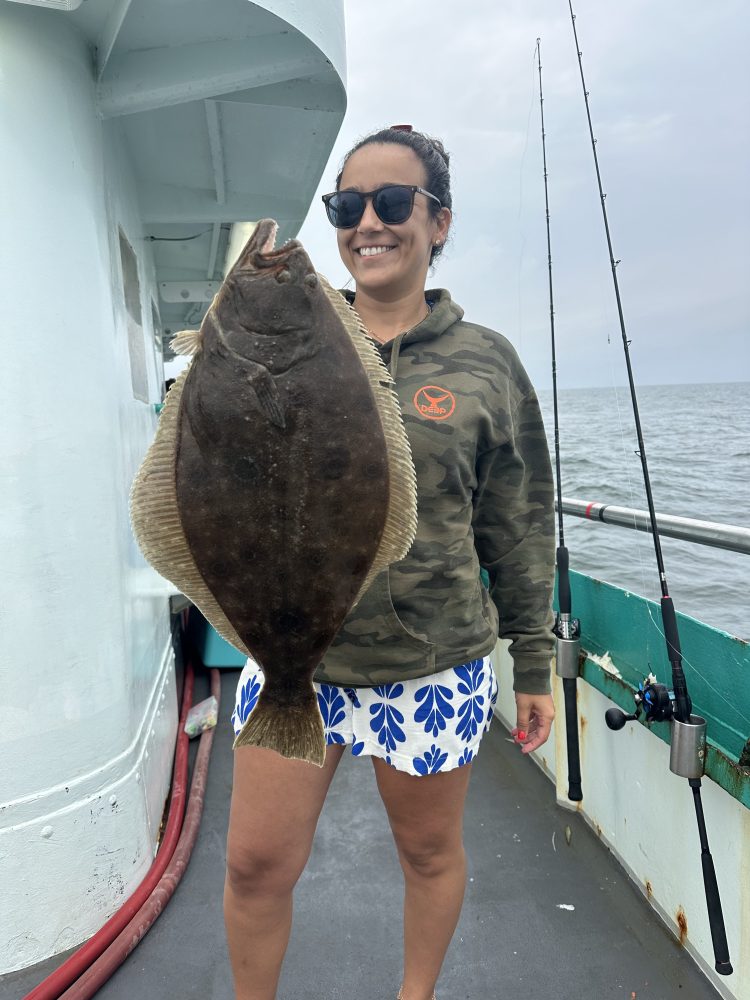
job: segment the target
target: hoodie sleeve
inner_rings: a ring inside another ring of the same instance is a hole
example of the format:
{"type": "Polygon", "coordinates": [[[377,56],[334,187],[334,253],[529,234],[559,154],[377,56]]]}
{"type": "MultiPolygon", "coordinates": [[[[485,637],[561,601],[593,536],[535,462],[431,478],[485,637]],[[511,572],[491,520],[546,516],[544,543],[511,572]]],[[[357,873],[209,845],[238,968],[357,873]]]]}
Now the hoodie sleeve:
{"type": "Polygon", "coordinates": [[[510,651],[514,661],[514,691],[536,695],[550,692],[550,668],[555,646],[551,603],[554,577],[555,544],[554,491],[550,458],[538,401],[533,389],[525,394],[511,414],[505,439],[480,455],[477,464],[477,486],[474,498],[473,529],[480,565],[489,573],[490,595],[498,610],[500,621],[499,637],[511,640],[510,651]]]}

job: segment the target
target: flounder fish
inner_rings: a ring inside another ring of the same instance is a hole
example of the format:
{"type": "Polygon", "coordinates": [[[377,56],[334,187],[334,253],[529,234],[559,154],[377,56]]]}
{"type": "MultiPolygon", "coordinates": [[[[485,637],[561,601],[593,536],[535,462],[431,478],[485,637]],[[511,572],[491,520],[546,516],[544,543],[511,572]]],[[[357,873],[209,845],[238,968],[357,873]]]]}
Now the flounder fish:
{"type": "Polygon", "coordinates": [[[168,392],[155,437],[133,483],[130,500],[131,526],[145,558],[195,604],[222,637],[261,664],[266,679],[259,699],[233,746],[255,745],[322,766],[325,756],[324,727],[311,678],[351,608],[378,573],[407,554],[416,533],[416,479],[392,378],[351,307],[314,269],[303,247],[296,239],[275,250],[276,223],[261,220],[221,287],[198,330],[179,333],[171,343],[176,352],[194,355],[168,392]]]}

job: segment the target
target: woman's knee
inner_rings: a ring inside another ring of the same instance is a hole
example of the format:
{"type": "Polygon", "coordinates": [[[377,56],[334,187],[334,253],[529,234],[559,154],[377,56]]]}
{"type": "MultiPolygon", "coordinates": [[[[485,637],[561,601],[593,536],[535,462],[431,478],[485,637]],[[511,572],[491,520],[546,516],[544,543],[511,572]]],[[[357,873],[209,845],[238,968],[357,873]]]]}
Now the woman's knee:
{"type": "Polygon", "coordinates": [[[451,838],[447,840],[438,837],[424,838],[404,836],[400,837],[396,836],[396,843],[400,861],[405,874],[413,874],[427,878],[437,877],[465,864],[465,853],[462,841],[451,838]]]}
{"type": "Polygon", "coordinates": [[[294,887],[307,862],[320,812],[344,747],[328,747],[324,768],[319,769],[303,761],[286,759],[273,751],[257,747],[244,747],[235,752],[234,775],[226,852],[227,883],[238,893],[275,895],[286,893],[294,887]]]}
{"type": "Polygon", "coordinates": [[[298,844],[296,850],[269,844],[265,845],[233,845],[230,840],[227,847],[226,866],[226,879],[233,891],[245,895],[282,895],[292,891],[305,867],[310,852],[300,850],[298,844]]]}

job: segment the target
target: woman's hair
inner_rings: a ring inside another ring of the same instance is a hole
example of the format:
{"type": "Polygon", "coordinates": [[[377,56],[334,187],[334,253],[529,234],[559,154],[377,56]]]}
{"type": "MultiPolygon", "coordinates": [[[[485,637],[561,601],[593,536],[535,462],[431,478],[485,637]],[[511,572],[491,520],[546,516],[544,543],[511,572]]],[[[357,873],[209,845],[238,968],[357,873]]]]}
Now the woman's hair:
{"type": "MultiPolygon", "coordinates": [[[[426,172],[426,189],[440,200],[442,207],[452,209],[452,200],[450,186],[449,155],[440,140],[420,132],[402,127],[389,127],[372,133],[359,140],[346,154],[336,179],[336,191],[339,189],[344,168],[352,154],[366,145],[392,143],[410,148],[423,164],[426,172]]],[[[430,259],[431,266],[443,251],[443,244],[432,248],[430,259]]],[[[440,210],[433,200],[428,199],[430,215],[437,216],[440,210]]]]}

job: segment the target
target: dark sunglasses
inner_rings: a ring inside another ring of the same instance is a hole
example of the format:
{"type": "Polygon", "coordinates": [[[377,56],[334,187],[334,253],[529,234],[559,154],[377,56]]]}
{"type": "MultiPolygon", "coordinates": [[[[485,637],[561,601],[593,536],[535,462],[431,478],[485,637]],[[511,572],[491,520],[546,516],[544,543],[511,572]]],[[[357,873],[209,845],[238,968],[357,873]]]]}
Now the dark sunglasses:
{"type": "Polygon", "coordinates": [[[355,227],[360,221],[364,213],[367,199],[370,198],[376,215],[386,225],[394,225],[406,222],[412,213],[416,193],[420,193],[436,202],[441,209],[442,205],[438,198],[421,187],[391,184],[369,192],[350,190],[339,191],[321,196],[331,225],[339,229],[347,229],[355,227]]]}

